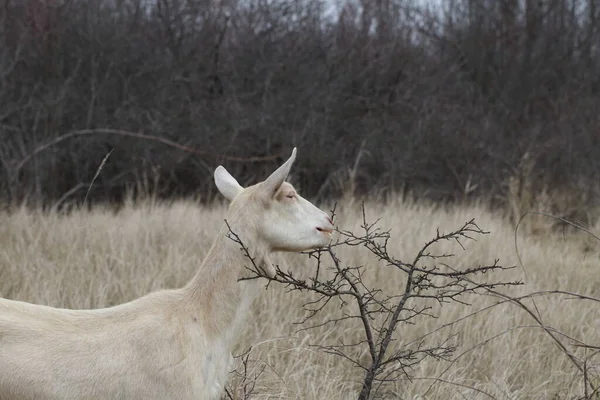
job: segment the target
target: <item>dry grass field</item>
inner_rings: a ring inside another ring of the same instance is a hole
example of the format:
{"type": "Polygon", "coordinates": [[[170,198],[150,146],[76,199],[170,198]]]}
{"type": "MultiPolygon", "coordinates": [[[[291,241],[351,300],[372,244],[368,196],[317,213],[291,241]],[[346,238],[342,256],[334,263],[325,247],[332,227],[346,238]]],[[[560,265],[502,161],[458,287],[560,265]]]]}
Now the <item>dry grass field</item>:
{"type": "MultiPolygon", "coordinates": [[[[25,209],[0,214],[0,296],[58,307],[77,308],[105,307],[128,301],[157,289],[181,286],[191,277],[204,256],[226,214],[225,206],[202,207],[190,201],[165,204],[149,201],[138,205],[128,204],[118,212],[101,208],[62,215],[25,209]]],[[[414,399],[575,399],[584,396],[583,375],[527,313],[513,304],[505,303],[440,329],[428,337],[431,342],[449,337],[459,345],[452,362],[428,359],[411,369],[412,379],[399,379],[381,390],[381,398],[414,399]]],[[[363,373],[343,359],[325,353],[310,345],[362,339],[360,325],[347,323],[302,331],[294,324],[304,316],[302,305],[311,295],[297,292],[289,293],[281,286],[272,285],[258,297],[236,352],[241,353],[252,344],[248,365],[248,380],[256,377],[253,399],[350,399],[356,397],[363,373]]],[[[410,260],[426,241],[434,236],[437,228],[443,231],[456,229],[472,218],[490,234],[467,243],[463,252],[455,243],[443,242],[442,250],[457,254],[449,263],[460,268],[493,262],[497,257],[504,266],[518,265],[512,224],[503,216],[495,215],[482,206],[445,208],[396,201],[386,205],[366,204],[367,218],[381,218],[380,227],[392,229],[390,247],[397,258],[410,260]]],[[[524,286],[499,289],[514,296],[544,290],[562,290],[600,297],[599,245],[582,233],[552,233],[541,220],[535,230],[530,225],[519,231],[518,242],[524,269],[520,267],[499,273],[504,280],[523,280],[524,286]]],[[[535,304],[544,323],[558,331],[568,350],[581,359],[589,358],[587,365],[589,376],[599,375],[600,356],[595,357],[592,350],[578,347],[568,337],[596,346],[600,345],[600,303],[571,299],[563,295],[536,296],[535,304]]],[[[491,297],[471,295],[468,299],[471,305],[449,304],[433,307],[438,318],[422,318],[416,325],[400,325],[395,346],[399,347],[417,337],[499,301],[491,297]]],[[[337,254],[344,263],[366,265],[366,281],[391,292],[401,291],[404,276],[380,265],[362,248],[338,248],[337,254]]],[[[307,277],[315,263],[303,254],[284,254],[275,257],[281,267],[307,277]]],[[[360,208],[354,203],[338,205],[336,224],[343,229],[358,230],[361,222],[360,208]]],[[[231,375],[231,391],[240,390],[241,378],[231,375]]],[[[338,304],[331,304],[324,313],[341,313],[338,304]]]]}

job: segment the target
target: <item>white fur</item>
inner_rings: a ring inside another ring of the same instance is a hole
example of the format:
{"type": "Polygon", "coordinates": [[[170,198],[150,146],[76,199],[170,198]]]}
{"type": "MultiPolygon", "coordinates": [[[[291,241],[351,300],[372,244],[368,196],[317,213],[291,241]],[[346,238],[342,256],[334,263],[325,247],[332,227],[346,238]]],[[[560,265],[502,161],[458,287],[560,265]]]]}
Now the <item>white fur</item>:
{"type": "MultiPolygon", "coordinates": [[[[260,284],[259,280],[237,281],[248,273],[245,268],[248,264],[237,244],[227,237],[228,229],[223,226],[195,277],[184,288],[154,292],[128,303],[109,308],[92,310],[76,310],[60,309],[0,298],[0,400],[17,399],[216,399],[222,393],[231,364],[231,350],[260,284]]],[[[222,194],[231,201],[227,220],[233,231],[239,235],[267,274],[273,275],[275,271],[269,260],[271,251],[297,251],[320,247],[328,243],[332,224],[327,214],[299,196],[290,184],[284,181],[297,154],[295,148],[290,159],[263,182],[244,189],[222,166],[215,169],[215,183],[222,194]]]]}

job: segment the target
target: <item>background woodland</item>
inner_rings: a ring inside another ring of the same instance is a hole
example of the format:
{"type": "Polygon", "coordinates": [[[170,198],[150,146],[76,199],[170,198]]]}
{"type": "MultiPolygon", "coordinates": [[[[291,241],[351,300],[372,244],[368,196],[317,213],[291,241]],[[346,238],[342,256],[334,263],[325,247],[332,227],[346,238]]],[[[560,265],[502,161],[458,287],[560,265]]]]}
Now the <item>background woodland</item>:
{"type": "Polygon", "coordinates": [[[516,215],[535,204],[570,217],[585,218],[581,210],[590,210],[597,196],[600,161],[600,7],[595,0],[448,0],[440,2],[401,0],[351,0],[334,2],[318,0],[96,0],[0,0],[0,199],[9,204],[28,202],[57,205],[81,201],[104,159],[103,169],[88,195],[91,202],[119,201],[127,195],[151,194],[161,198],[200,195],[204,201],[216,193],[210,174],[221,162],[244,183],[255,183],[288,156],[293,145],[301,152],[293,177],[306,197],[323,200],[346,194],[380,196],[396,194],[447,201],[481,198],[512,208],[516,215]]]}

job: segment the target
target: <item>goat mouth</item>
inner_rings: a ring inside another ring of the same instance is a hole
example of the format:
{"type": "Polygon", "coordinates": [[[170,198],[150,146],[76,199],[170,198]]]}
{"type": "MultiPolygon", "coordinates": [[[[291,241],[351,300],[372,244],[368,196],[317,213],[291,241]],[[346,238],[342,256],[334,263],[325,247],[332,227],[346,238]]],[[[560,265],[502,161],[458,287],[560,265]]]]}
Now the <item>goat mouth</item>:
{"type": "Polygon", "coordinates": [[[327,237],[331,238],[332,237],[333,229],[331,228],[323,228],[317,227],[316,229],[320,232],[324,233],[327,237]]]}

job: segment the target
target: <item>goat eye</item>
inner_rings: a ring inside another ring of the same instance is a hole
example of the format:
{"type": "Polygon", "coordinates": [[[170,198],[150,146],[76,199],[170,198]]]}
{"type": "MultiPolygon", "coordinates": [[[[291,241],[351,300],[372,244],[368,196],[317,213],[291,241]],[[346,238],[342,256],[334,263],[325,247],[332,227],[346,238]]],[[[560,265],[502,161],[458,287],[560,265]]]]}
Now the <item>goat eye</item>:
{"type": "Polygon", "coordinates": [[[295,196],[293,193],[291,194],[286,195],[287,198],[293,199],[295,196]]]}

